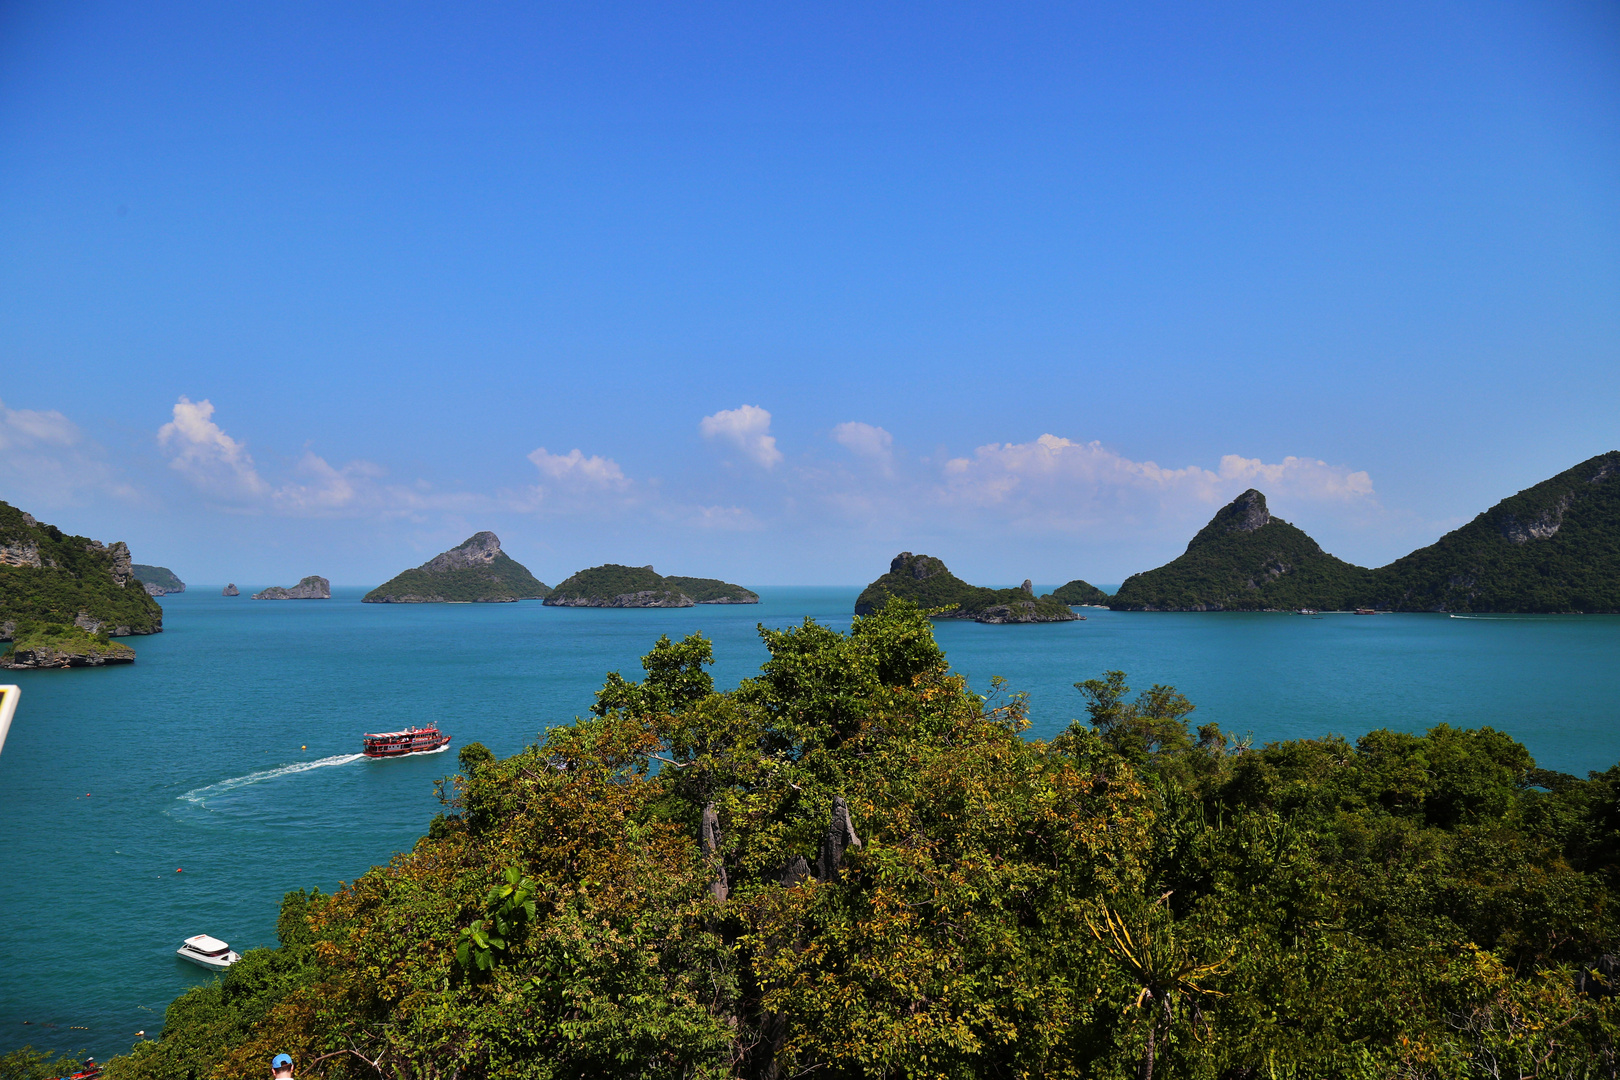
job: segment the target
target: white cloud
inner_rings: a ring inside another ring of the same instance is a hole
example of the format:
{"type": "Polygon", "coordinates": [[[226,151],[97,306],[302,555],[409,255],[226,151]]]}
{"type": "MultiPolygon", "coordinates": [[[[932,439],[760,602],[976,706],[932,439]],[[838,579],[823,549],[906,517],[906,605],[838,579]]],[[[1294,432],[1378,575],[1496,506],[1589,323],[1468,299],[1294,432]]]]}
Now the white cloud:
{"type": "Polygon", "coordinates": [[[771,413],[763,408],[746,404],[734,410],[723,410],[703,418],[700,424],[700,431],[705,438],[726,440],[734,444],[761,467],[769,470],[782,461],[783,456],[776,446],[776,440],[769,432],[771,413]]]}
{"type": "Polygon", "coordinates": [[[543,446],[527,455],[529,460],[545,475],[555,481],[576,484],[580,486],[607,489],[623,490],[631,483],[615,460],[595,455],[585,456],[578,447],[563,455],[550,454],[543,446]]]}
{"type": "Polygon", "coordinates": [[[887,474],[892,471],[893,459],[892,445],[893,441],[892,435],[883,428],[856,421],[850,421],[835,425],[830,434],[832,439],[855,454],[876,464],[887,474]]]}
{"type": "Polygon", "coordinates": [[[10,409],[0,402],[0,478],[4,478],[7,498],[37,508],[53,508],[76,503],[82,493],[95,491],[122,499],[134,499],[139,494],[117,474],[106,459],[104,449],[84,439],[78,426],[57,410],[10,409]]]}
{"type": "Polygon", "coordinates": [[[311,451],[307,450],[294,469],[297,475],[308,478],[308,483],[287,483],[276,488],[270,498],[275,509],[294,514],[320,513],[363,507],[378,509],[409,509],[422,500],[422,496],[407,489],[384,488],[374,482],[385,474],[380,466],[364,461],[353,461],[337,469],[311,451]]]}
{"type": "Polygon", "coordinates": [[[208,399],[194,403],[182,396],[173,408],[173,419],[158,430],[158,443],[175,453],[169,464],[199,487],[214,493],[234,497],[260,497],[267,493],[269,486],[260,476],[245,446],[228,435],[212,419],[214,407],[208,399]]]}
{"type": "Polygon", "coordinates": [[[73,446],[80,441],[79,429],[60,411],[13,410],[0,403],[0,451],[28,448],[41,445],[65,447],[73,446]]]}
{"type": "Polygon", "coordinates": [[[1256,459],[1247,459],[1237,455],[1224,455],[1221,460],[1219,474],[1223,480],[1236,480],[1251,486],[1264,483],[1280,493],[1303,495],[1307,497],[1353,499],[1373,496],[1372,480],[1366,471],[1351,472],[1317,460],[1287,456],[1280,464],[1267,465],[1256,459]]]}
{"type": "Polygon", "coordinates": [[[1212,504],[1225,502],[1250,486],[1262,486],[1268,495],[1370,505],[1374,494],[1370,475],[1313,459],[1290,456],[1273,465],[1235,455],[1224,455],[1217,471],[1195,466],[1165,468],[1152,461],[1135,461],[1106,448],[1100,442],[1080,443],[1048,434],[1028,443],[990,444],[977,448],[973,456],[951,459],[944,465],[941,496],[947,503],[1003,508],[1035,518],[1072,524],[1119,513],[1139,519],[1206,509],[1212,504]]]}

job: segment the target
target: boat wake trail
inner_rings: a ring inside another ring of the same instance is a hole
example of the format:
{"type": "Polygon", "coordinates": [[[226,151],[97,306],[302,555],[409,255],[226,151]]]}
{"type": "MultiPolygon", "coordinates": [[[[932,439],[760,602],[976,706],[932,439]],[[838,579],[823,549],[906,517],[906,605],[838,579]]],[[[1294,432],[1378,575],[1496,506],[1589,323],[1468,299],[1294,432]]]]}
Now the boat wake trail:
{"type": "Polygon", "coordinates": [[[182,801],[205,808],[209,799],[267,780],[324,767],[344,765],[360,759],[365,755],[356,754],[337,755],[312,761],[295,763],[232,778],[189,791],[177,797],[177,801],[182,801]]]}

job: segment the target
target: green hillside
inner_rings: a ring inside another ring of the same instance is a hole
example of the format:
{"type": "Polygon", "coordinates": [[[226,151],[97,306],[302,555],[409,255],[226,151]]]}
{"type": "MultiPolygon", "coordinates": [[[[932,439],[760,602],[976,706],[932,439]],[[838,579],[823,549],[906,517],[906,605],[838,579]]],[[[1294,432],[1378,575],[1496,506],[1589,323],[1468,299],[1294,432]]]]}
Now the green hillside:
{"type": "Polygon", "coordinates": [[[503,553],[495,533],[484,531],[476,534],[457,547],[443,553],[419,567],[405,571],[368,593],[362,600],[367,603],[434,603],[457,602],[479,603],[510,602],[526,599],[542,599],[550,594],[550,589],[523,566],[503,553]]]}
{"type": "Polygon", "coordinates": [[[559,584],[544,602],[552,606],[609,607],[685,607],[694,605],[695,600],[670,584],[650,567],[631,567],[618,564],[606,564],[580,571],[559,584]]]}
{"type": "Polygon", "coordinates": [[[1090,605],[1095,606],[1106,606],[1110,600],[1109,594],[1083,580],[1076,579],[1054,590],[1051,596],[1070,606],[1090,605]]]}
{"type": "Polygon", "coordinates": [[[678,576],[665,576],[663,580],[667,586],[689,597],[697,604],[750,604],[759,602],[758,594],[740,586],[714,579],[678,576]]]}
{"type": "Polygon", "coordinates": [[[142,564],[132,564],[132,571],[137,579],[145,585],[154,585],[160,588],[166,593],[184,593],[187,586],[170,569],[142,564]]]}
{"type": "Polygon", "coordinates": [[[1358,567],[1327,554],[1302,530],[1269,515],[1263,494],[1251,489],[1221,511],[1195,536],[1182,556],[1159,568],[1130,577],[1108,602],[1115,610],[1341,610],[1363,607],[1394,611],[1620,613],[1620,450],[1598,456],[1501,502],[1429,546],[1376,570],[1358,567]]]}
{"type": "Polygon", "coordinates": [[[1593,458],[1498,503],[1461,528],[1379,570],[1379,604],[1395,610],[1440,610],[1460,612],[1620,613],[1620,450],[1593,458]]]}
{"type": "Polygon", "coordinates": [[[948,609],[936,617],[969,619],[991,623],[1072,621],[1077,618],[1067,604],[1050,594],[1038,598],[1022,589],[992,589],[971,585],[952,574],[941,559],[902,551],[891,563],[890,570],[866,587],[856,600],[856,615],[869,615],[880,609],[890,597],[898,597],[914,603],[924,610],[948,609]]]}
{"type": "Polygon", "coordinates": [[[79,625],[93,633],[100,631],[114,635],[161,633],[163,609],[135,580],[127,546],[120,541],[109,546],[87,538],[66,534],[56,527],[36,522],[31,516],[5,502],[0,502],[0,640],[9,640],[16,625],[21,622],[79,625]]]}

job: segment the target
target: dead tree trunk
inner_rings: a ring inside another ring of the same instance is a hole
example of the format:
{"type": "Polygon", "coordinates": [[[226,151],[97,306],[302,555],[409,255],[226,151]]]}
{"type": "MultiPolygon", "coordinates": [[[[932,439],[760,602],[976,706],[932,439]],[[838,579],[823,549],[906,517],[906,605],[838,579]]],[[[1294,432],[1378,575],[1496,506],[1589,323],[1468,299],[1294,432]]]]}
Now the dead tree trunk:
{"type": "Polygon", "coordinates": [[[719,903],[725,901],[729,894],[729,883],[721,851],[722,833],[714,804],[711,800],[704,808],[701,821],[701,836],[704,855],[714,869],[715,874],[710,886],[711,897],[714,902],[719,903]]]}

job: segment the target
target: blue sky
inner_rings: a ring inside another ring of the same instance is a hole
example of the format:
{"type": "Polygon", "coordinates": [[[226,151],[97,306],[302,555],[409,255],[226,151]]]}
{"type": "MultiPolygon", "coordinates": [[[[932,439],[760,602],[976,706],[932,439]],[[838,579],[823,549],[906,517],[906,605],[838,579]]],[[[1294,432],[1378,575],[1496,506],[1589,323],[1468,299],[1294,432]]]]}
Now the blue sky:
{"type": "Polygon", "coordinates": [[[1251,485],[1338,556],[1376,566],[1432,539],[1499,499],[1620,442],[1620,11],[1599,3],[704,5],[127,4],[58,2],[0,5],[0,496],[72,531],[118,540],[194,582],[261,584],[319,572],[342,584],[373,584],[486,527],[547,582],[605,560],[764,584],[864,584],[900,549],[932,552],[972,581],[1114,581],[1172,558],[1217,507],[1251,485]]]}

